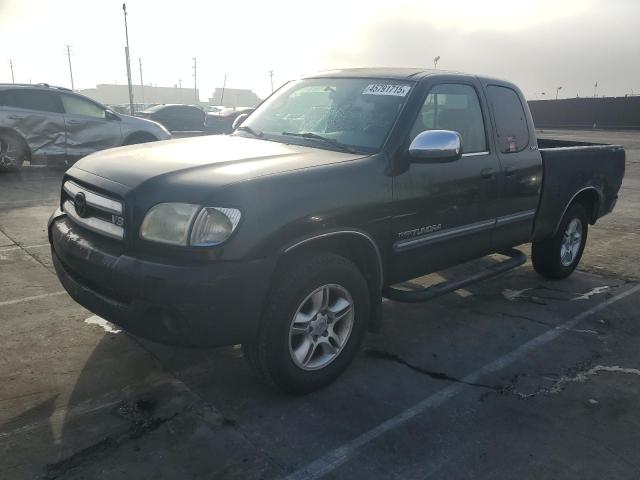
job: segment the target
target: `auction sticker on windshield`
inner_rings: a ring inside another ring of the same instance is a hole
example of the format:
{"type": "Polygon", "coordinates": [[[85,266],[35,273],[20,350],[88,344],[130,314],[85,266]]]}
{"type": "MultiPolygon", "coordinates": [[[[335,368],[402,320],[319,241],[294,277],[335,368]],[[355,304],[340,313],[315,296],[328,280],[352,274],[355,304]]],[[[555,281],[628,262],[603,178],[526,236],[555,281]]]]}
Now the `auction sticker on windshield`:
{"type": "Polygon", "coordinates": [[[363,95],[387,95],[404,97],[408,93],[410,89],[410,85],[392,84],[369,84],[362,92],[363,95]]]}

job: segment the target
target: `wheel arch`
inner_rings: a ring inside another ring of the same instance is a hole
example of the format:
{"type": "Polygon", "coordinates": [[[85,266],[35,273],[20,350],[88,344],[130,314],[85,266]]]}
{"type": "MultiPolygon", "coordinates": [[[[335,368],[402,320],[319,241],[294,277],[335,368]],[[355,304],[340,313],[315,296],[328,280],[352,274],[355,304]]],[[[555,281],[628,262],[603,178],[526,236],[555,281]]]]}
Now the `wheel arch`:
{"type": "Polygon", "coordinates": [[[122,143],[123,146],[128,145],[132,145],[138,143],[143,143],[147,142],[158,141],[157,137],[151,133],[143,130],[139,130],[128,134],[125,138],[122,143]]]}
{"type": "Polygon", "coordinates": [[[380,313],[381,292],[384,280],[384,273],[382,257],[378,246],[374,239],[366,232],[356,229],[341,229],[318,233],[299,239],[288,244],[281,250],[274,274],[274,278],[282,272],[288,263],[299,256],[314,252],[328,252],[338,254],[352,261],[362,273],[369,287],[372,310],[370,329],[375,330],[379,327],[380,313]]]}
{"type": "Polygon", "coordinates": [[[22,144],[25,150],[26,156],[25,160],[31,161],[32,155],[31,149],[28,144],[24,136],[18,131],[12,128],[6,127],[0,127],[0,134],[5,134],[13,136],[19,140],[22,144]]]}
{"type": "Polygon", "coordinates": [[[572,205],[579,203],[583,205],[587,211],[590,225],[594,225],[598,218],[599,209],[601,202],[600,192],[593,186],[585,187],[576,192],[566,205],[559,218],[553,233],[555,235],[566,213],[572,205]]]}

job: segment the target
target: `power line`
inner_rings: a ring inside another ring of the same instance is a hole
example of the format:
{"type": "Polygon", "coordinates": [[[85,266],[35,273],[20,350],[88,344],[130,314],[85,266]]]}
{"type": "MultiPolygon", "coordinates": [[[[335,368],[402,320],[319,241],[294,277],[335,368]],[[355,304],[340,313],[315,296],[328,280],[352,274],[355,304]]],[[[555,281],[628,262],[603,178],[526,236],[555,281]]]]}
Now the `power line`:
{"type": "Polygon", "coordinates": [[[73,76],[71,58],[71,49],[70,45],[66,45],[69,67],[71,83],[71,88],[73,92],[75,89],[73,76]]]}

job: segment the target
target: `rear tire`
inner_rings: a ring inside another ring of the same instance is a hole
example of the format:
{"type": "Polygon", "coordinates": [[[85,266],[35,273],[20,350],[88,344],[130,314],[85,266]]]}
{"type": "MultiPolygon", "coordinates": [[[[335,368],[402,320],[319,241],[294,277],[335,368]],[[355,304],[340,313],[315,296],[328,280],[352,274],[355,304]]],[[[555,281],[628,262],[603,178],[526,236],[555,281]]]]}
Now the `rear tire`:
{"type": "Polygon", "coordinates": [[[27,152],[24,144],[22,140],[14,135],[7,133],[0,133],[0,172],[12,171],[19,170],[22,166],[27,155],[27,152]]]}
{"type": "Polygon", "coordinates": [[[567,277],[575,270],[581,259],[586,243],[588,231],[588,216],[585,208],[581,203],[576,203],[569,208],[565,214],[555,235],[547,240],[532,243],[532,261],[535,271],[542,276],[549,279],[562,279],[567,277]]]}
{"type": "Polygon", "coordinates": [[[243,344],[243,349],[248,362],[264,381],[290,393],[307,393],[323,387],[335,380],[348,366],[354,358],[365,335],[370,309],[369,289],[365,279],[356,266],[344,257],[328,253],[304,257],[289,266],[277,280],[266,304],[257,338],[252,342],[243,344]]]}

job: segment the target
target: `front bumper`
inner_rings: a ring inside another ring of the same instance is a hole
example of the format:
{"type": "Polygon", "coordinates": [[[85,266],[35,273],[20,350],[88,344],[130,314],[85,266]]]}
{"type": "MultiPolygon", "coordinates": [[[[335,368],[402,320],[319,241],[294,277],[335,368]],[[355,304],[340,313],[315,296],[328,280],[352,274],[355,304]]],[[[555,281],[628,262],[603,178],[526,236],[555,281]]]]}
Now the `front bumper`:
{"type": "Polygon", "coordinates": [[[136,335],[166,344],[196,346],[216,346],[240,343],[256,336],[263,303],[276,261],[269,259],[241,262],[222,262],[188,265],[165,264],[139,259],[113,249],[96,237],[77,226],[64,216],[53,214],[49,224],[49,234],[53,264],[61,283],[74,300],[96,314],[136,335]]]}

